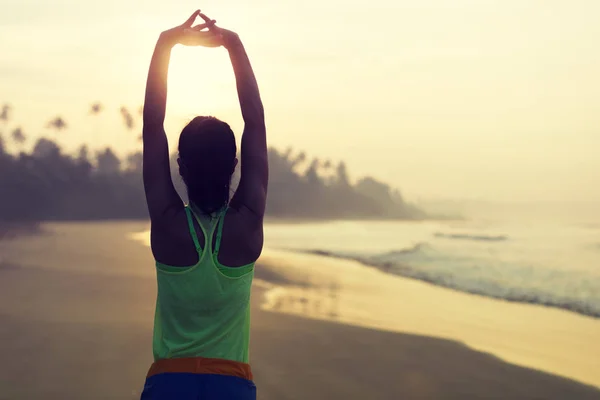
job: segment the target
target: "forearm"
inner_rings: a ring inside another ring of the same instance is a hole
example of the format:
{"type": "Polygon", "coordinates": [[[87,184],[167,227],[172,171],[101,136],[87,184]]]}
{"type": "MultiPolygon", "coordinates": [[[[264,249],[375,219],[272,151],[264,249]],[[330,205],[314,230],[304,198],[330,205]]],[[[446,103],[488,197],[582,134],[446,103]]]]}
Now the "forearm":
{"type": "Polygon", "coordinates": [[[237,36],[228,41],[226,46],[229,53],[235,76],[239,100],[243,118],[246,126],[257,127],[264,127],[264,110],[259,91],[257,82],[251,64],[241,41],[237,36]]]}
{"type": "Polygon", "coordinates": [[[172,45],[161,37],[158,41],[155,48],[150,65],[147,81],[143,114],[144,127],[153,127],[162,126],[165,121],[167,93],[167,83],[168,71],[172,45]]]}

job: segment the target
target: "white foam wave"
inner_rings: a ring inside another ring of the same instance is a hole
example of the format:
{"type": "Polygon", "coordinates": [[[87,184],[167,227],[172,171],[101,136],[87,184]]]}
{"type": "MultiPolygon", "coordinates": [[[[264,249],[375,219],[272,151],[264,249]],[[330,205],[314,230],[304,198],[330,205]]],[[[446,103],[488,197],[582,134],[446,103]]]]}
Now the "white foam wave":
{"type": "Polygon", "coordinates": [[[323,256],[353,260],[363,264],[376,267],[386,272],[469,293],[510,301],[536,304],[560,308],[586,315],[600,318],[600,285],[595,277],[583,271],[570,271],[547,269],[537,269],[530,266],[504,262],[497,260],[447,254],[426,243],[420,243],[412,247],[379,254],[355,254],[317,250],[308,251],[308,253],[323,256]]]}

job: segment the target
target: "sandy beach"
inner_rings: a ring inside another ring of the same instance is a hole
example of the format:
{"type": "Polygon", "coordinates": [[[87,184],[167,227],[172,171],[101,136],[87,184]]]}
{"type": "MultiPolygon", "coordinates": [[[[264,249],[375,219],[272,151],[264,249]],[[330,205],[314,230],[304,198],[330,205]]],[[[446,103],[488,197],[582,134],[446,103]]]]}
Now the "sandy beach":
{"type": "MultiPolygon", "coordinates": [[[[505,302],[460,293],[403,278],[393,277],[355,263],[267,250],[257,268],[253,304],[251,360],[260,399],[600,399],[600,353],[599,349],[600,321],[559,310],[505,302]]],[[[142,221],[80,224],[47,224],[45,234],[0,242],[0,350],[3,356],[0,378],[0,399],[138,399],[151,356],[151,336],[156,288],[151,253],[143,243],[130,239],[130,234],[148,228],[142,221]]]]}

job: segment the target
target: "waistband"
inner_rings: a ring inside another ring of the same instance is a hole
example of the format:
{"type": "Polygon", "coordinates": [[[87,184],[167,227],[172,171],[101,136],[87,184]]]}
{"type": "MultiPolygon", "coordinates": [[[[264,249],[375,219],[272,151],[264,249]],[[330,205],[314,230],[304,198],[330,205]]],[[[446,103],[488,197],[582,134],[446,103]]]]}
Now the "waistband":
{"type": "Polygon", "coordinates": [[[179,358],[163,359],[155,361],[151,366],[147,374],[147,378],[162,373],[183,373],[212,374],[225,375],[238,377],[249,380],[253,380],[253,376],[251,370],[250,365],[245,363],[229,360],[213,358],[197,357],[190,357],[188,358],[179,358]]]}

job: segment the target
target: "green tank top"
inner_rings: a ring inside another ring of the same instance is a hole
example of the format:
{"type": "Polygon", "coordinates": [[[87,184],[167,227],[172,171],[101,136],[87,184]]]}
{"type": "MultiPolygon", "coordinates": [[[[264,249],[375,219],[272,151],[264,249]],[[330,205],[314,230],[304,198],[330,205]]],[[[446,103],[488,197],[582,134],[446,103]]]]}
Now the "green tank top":
{"type": "Polygon", "coordinates": [[[249,359],[250,303],[251,286],[254,273],[254,263],[234,268],[221,265],[217,259],[221,239],[225,210],[213,216],[206,216],[195,213],[190,206],[186,206],[185,211],[187,216],[189,229],[199,256],[198,264],[187,267],[173,267],[156,262],[158,291],[154,325],[153,346],[154,359],[193,357],[216,358],[248,363],[249,359]],[[195,217],[204,234],[205,242],[203,247],[199,242],[193,222],[195,217]],[[213,251],[212,244],[215,230],[217,235],[213,251]]]}

